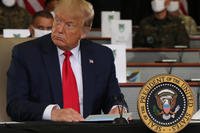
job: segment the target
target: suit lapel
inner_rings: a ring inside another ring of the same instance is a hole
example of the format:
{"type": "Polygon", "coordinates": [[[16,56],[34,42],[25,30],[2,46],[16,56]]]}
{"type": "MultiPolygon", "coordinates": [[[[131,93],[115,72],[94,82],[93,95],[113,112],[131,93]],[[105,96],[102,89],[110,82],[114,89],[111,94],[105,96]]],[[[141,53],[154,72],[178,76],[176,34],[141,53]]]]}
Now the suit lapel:
{"type": "Polygon", "coordinates": [[[60,69],[58,55],[56,46],[54,45],[52,41],[49,41],[49,43],[45,42],[44,41],[45,45],[43,45],[43,57],[46,68],[50,82],[52,91],[53,99],[54,102],[58,104],[62,107],[63,106],[62,97],[62,85],[61,80],[60,69]]]}
{"type": "Polygon", "coordinates": [[[91,112],[92,114],[92,97],[94,94],[95,80],[95,59],[93,53],[93,52],[90,48],[89,44],[87,44],[81,41],[80,47],[81,49],[81,57],[82,67],[83,85],[83,113],[84,117],[88,116],[91,112]]]}

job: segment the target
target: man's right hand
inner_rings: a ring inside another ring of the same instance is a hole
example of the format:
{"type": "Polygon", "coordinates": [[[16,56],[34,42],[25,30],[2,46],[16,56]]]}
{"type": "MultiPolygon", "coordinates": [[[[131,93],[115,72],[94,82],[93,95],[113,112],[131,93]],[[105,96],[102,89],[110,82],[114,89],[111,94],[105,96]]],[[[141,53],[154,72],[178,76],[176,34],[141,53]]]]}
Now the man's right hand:
{"type": "Polygon", "coordinates": [[[65,109],[61,109],[53,108],[51,114],[51,120],[53,121],[68,122],[75,122],[84,121],[84,118],[76,111],[70,108],[65,109]]]}

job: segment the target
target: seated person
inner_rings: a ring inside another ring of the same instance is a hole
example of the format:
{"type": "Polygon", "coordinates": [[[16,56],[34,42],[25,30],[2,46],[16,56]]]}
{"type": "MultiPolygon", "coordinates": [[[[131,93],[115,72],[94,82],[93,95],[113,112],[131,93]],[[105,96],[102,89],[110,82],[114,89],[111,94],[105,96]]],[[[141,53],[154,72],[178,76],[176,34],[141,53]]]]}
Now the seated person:
{"type": "Polygon", "coordinates": [[[53,21],[54,21],[53,17],[51,13],[47,11],[40,11],[36,13],[35,13],[33,17],[32,21],[29,27],[31,33],[31,37],[40,37],[47,34],[51,33],[51,30],[53,25],[53,21]]]}
{"type": "Polygon", "coordinates": [[[31,15],[24,9],[20,7],[16,4],[16,0],[1,0],[0,3],[0,33],[2,33],[3,29],[27,29],[31,21],[31,15]]]}
{"type": "Polygon", "coordinates": [[[171,0],[171,1],[168,7],[167,8],[169,15],[176,17],[179,17],[184,25],[186,30],[188,34],[189,35],[196,34],[200,34],[197,30],[197,25],[195,21],[191,16],[185,15],[184,14],[180,12],[179,8],[179,4],[180,0],[171,0]]]}
{"type": "Polygon", "coordinates": [[[112,50],[107,47],[84,39],[91,28],[94,15],[93,6],[85,0],[60,0],[55,10],[55,20],[52,29],[52,33],[36,39],[15,46],[12,55],[12,59],[7,76],[7,114],[15,121],[39,121],[43,120],[62,121],[72,122],[83,121],[88,115],[105,113],[114,114],[119,114],[119,110],[117,105],[121,105],[127,107],[126,103],[123,97],[120,98],[120,102],[114,98],[120,96],[121,94],[115,71],[114,58],[112,50]]]}
{"type": "Polygon", "coordinates": [[[152,0],[151,3],[152,8],[154,12],[155,13],[151,16],[146,18],[141,21],[139,30],[135,35],[133,47],[141,47],[160,48],[174,48],[174,46],[179,45],[183,45],[189,47],[189,37],[184,27],[184,26],[178,18],[172,17],[167,14],[167,7],[169,4],[170,0],[152,0]]]}

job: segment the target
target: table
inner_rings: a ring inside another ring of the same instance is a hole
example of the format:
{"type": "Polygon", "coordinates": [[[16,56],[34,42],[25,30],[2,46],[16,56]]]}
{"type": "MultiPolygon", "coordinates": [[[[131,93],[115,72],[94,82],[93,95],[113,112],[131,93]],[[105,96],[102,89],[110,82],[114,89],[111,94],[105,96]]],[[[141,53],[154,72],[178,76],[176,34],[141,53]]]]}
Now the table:
{"type": "MultiPolygon", "coordinates": [[[[93,123],[89,122],[73,123],[55,122],[46,121],[34,122],[15,123],[11,124],[0,124],[0,132],[3,133],[46,133],[70,133],[68,132],[75,133],[108,133],[106,132],[113,133],[147,133],[152,132],[139,120],[133,120],[135,121],[132,121],[128,124],[124,125],[120,124],[113,124],[109,122],[97,122],[93,123]]],[[[200,131],[200,123],[191,123],[193,124],[190,124],[185,128],[180,132],[186,133],[191,132],[198,132],[199,129],[200,131]]]]}

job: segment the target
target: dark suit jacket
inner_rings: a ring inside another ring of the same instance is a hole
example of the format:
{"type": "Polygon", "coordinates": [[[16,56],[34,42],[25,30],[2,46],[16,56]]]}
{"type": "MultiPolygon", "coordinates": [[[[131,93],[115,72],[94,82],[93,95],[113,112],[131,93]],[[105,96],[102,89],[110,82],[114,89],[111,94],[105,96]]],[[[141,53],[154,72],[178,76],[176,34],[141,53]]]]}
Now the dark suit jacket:
{"type": "MultiPolygon", "coordinates": [[[[7,111],[13,120],[17,121],[21,121],[42,120],[42,116],[45,109],[47,105],[52,104],[58,104],[61,108],[63,107],[62,96],[62,87],[60,69],[58,55],[56,46],[52,41],[50,35],[46,35],[46,36],[18,45],[13,48],[12,59],[8,72],[7,87],[7,111]]],[[[115,73],[114,59],[112,53],[110,49],[104,46],[85,40],[81,40],[80,44],[81,56],[82,67],[83,83],[83,113],[85,117],[91,114],[100,114],[102,109],[107,114],[113,105],[118,104],[116,100],[112,97],[120,94],[120,88],[119,88],[115,73]],[[89,61],[93,59],[93,63],[89,61]]]]}

